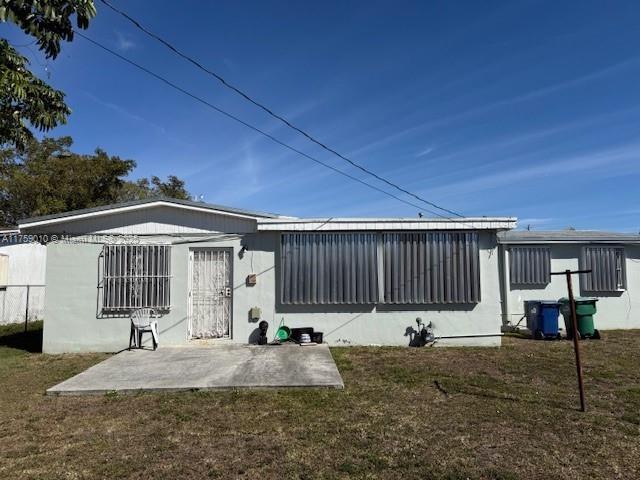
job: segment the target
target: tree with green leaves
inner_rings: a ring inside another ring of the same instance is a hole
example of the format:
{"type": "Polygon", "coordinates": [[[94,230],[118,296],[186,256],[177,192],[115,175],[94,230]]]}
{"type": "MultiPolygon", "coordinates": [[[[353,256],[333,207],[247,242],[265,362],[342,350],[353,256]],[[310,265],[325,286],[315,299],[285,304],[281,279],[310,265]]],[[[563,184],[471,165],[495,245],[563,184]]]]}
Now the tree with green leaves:
{"type": "Polygon", "coordinates": [[[71,152],[72,141],[70,137],[46,138],[40,142],[34,139],[28,140],[23,149],[9,148],[0,148],[0,223],[4,226],[15,226],[21,218],[51,214],[72,210],[98,206],[124,201],[158,197],[169,197],[189,200],[189,194],[186,190],[184,181],[174,176],[169,176],[166,182],[155,176],[132,181],[126,178],[136,166],[135,161],[108,155],[104,150],[98,149],[91,156],[71,152]]]}
{"type": "MultiPolygon", "coordinates": [[[[29,61],[23,56],[5,39],[0,39],[0,145],[11,146],[22,150],[33,136],[29,126],[42,131],[47,131],[66,122],[68,116],[71,112],[64,100],[64,93],[53,88],[33,74],[29,69],[29,61]]],[[[61,51],[61,41],[72,41],[74,37],[73,22],[74,17],[77,28],[86,29],[97,12],[93,0],[0,0],[0,22],[11,21],[36,40],[38,46],[47,58],[55,59],[61,51]]]]}

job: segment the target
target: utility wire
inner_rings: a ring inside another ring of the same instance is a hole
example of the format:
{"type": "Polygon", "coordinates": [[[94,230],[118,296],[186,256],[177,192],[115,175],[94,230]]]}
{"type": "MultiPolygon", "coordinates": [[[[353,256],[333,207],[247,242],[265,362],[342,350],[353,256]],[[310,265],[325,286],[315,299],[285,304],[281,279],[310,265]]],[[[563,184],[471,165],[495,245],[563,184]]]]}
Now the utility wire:
{"type": "Polygon", "coordinates": [[[406,200],[398,196],[339,169],[304,152],[282,141],[276,137],[228,112],[175,84],[169,80],[120,54],[106,46],[90,38],[77,30],[73,30],[75,34],[94,45],[162,82],[185,95],[199,102],[221,114],[266,137],[285,148],[306,158],[337,173],[361,184],[386,195],[412,207],[423,210],[443,218],[447,218],[438,212],[426,209],[421,206],[406,200]]]}
{"type": "Polygon", "coordinates": [[[209,69],[193,58],[179,50],[170,43],[144,26],[138,21],[125,12],[119,9],[106,0],[99,0],[106,6],[116,13],[122,16],[147,35],[161,43],[183,59],[189,62],[204,72],[212,76],[225,86],[238,94],[251,103],[294,130],[301,134],[309,140],[322,148],[352,165],[354,167],[401,192],[437,209],[458,217],[464,218],[464,215],[436,204],[408,190],[372,171],[347,157],[320,141],[304,130],[298,127],[282,116],[276,113],[271,109],[253,98],[251,96],[229,82],[219,74],[209,69]]]}

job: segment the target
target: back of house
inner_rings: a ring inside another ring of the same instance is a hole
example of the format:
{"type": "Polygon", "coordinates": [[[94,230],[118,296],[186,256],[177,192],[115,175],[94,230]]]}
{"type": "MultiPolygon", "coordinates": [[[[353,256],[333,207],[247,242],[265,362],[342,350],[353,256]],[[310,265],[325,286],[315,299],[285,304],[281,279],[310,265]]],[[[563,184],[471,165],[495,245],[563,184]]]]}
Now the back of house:
{"type": "Polygon", "coordinates": [[[343,218],[303,219],[188,201],[152,199],[23,220],[20,225],[21,232],[40,235],[47,244],[46,293],[44,337],[44,352],[119,351],[128,345],[130,314],[135,308],[152,307],[159,317],[160,345],[180,345],[205,341],[251,343],[259,333],[258,322],[267,320],[270,339],[280,323],[292,327],[311,327],[323,333],[324,342],[334,345],[408,345],[416,330],[416,318],[431,323],[439,344],[472,345],[500,345],[502,323],[497,233],[516,227],[515,218],[428,219],[424,218],[343,218]]]}

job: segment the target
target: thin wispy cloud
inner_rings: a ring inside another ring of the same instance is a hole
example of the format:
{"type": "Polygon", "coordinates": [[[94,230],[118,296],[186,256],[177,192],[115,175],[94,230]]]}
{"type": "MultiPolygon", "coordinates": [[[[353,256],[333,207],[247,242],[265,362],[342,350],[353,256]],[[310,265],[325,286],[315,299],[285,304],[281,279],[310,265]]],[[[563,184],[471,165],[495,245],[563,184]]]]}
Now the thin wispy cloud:
{"type": "Polygon", "coordinates": [[[96,103],[108,109],[113,111],[126,118],[134,122],[143,123],[156,130],[163,135],[167,133],[165,128],[146,119],[134,113],[122,106],[103,100],[89,92],[83,90],[82,93],[96,103]]]}
{"type": "MultiPolygon", "coordinates": [[[[565,138],[568,133],[572,136],[589,129],[606,127],[615,128],[619,125],[628,125],[631,118],[637,117],[640,112],[640,106],[633,107],[591,116],[573,121],[560,123],[543,128],[533,129],[512,134],[506,134],[497,138],[464,146],[449,153],[432,155],[431,161],[451,166],[442,174],[429,173],[428,179],[432,181],[440,179],[453,178],[458,178],[462,175],[472,173],[476,168],[484,170],[494,167],[508,166],[509,162],[515,160],[523,163],[528,159],[536,159],[541,155],[546,155],[550,145],[555,145],[558,138],[565,138]],[[469,158],[476,159],[476,165],[469,165],[469,158]],[[512,156],[518,154],[517,158],[512,156]],[[459,165],[458,169],[453,167],[459,165]]],[[[402,165],[389,169],[383,170],[382,174],[398,179],[403,178],[403,174],[407,174],[407,166],[402,165]]],[[[409,177],[413,181],[423,182],[427,178],[415,179],[415,172],[412,171],[409,177]]]]}
{"type": "Polygon", "coordinates": [[[119,31],[115,31],[116,39],[116,45],[119,50],[124,52],[128,51],[137,47],[137,44],[133,41],[129,35],[124,34],[119,31]]]}
{"type": "Polygon", "coordinates": [[[602,79],[613,74],[619,74],[626,69],[633,66],[637,66],[640,60],[640,56],[634,56],[623,61],[615,63],[576,78],[551,85],[522,94],[471,108],[464,111],[449,115],[400,130],[361,147],[350,152],[352,156],[359,155],[407,137],[418,132],[423,133],[431,129],[451,124],[463,120],[468,120],[474,117],[505,107],[540,99],[546,96],[593,81],[602,79]]]}
{"type": "Polygon", "coordinates": [[[434,147],[428,147],[420,151],[416,154],[416,158],[422,157],[428,155],[434,151],[434,147]]]}
{"type": "Polygon", "coordinates": [[[183,147],[191,147],[191,144],[180,139],[169,132],[166,128],[143,117],[132,112],[128,109],[120,105],[106,101],[87,91],[81,90],[81,93],[95,103],[103,107],[116,113],[122,117],[130,121],[141,124],[150,129],[155,133],[170,141],[183,147]]]}
{"type": "Polygon", "coordinates": [[[640,171],[640,144],[632,144],[621,147],[612,148],[595,153],[580,155],[576,155],[564,158],[560,157],[550,159],[544,162],[531,166],[501,170],[493,173],[478,176],[472,179],[451,183],[430,189],[432,195],[445,197],[453,194],[458,195],[494,189],[502,186],[516,184],[517,182],[530,181],[545,177],[553,177],[557,178],[561,175],[576,174],[574,178],[595,173],[601,176],[619,176],[640,171]]]}

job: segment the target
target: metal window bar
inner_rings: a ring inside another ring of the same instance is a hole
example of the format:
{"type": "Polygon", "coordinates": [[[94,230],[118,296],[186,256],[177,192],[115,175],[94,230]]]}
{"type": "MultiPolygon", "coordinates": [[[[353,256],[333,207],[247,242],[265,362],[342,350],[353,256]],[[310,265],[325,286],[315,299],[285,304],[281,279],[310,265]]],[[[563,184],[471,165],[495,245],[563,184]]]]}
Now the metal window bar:
{"type": "Polygon", "coordinates": [[[516,247],[510,247],[509,251],[510,261],[510,281],[511,285],[543,286],[549,284],[551,280],[550,269],[551,271],[551,252],[550,247],[542,246],[520,246],[516,247]]]}
{"type": "Polygon", "coordinates": [[[130,311],[137,308],[153,308],[159,310],[168,310],[170,306],[170,297],[169,293],[171,273],[170,260],[170,245],[104,245],[103,250],[103,310],[108,311],[130,311]]]}

